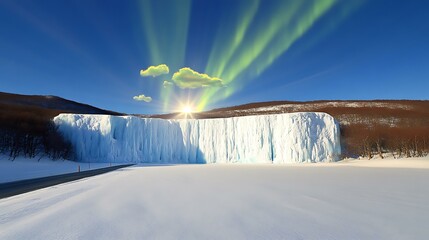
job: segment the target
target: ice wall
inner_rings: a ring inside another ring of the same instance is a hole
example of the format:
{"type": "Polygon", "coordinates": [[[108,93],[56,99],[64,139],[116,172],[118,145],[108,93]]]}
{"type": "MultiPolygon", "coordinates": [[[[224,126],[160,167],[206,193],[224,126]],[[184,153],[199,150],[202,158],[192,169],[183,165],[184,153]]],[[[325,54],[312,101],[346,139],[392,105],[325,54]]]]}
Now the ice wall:
{"type": "Polygon", "coordinates": [[[288,114],[264,115],[228,118],[195,120],[193,119],[169,120],[123,116],[62,114],[56,117],[54,121],[66,138],[73,144],[77,158],[81,161],[102,162],[170,163],[287,163],[310,162],[329,162],[338,160],[341,151],[338,125],[330,115],[323,113],[292,113],[288,114]]]}

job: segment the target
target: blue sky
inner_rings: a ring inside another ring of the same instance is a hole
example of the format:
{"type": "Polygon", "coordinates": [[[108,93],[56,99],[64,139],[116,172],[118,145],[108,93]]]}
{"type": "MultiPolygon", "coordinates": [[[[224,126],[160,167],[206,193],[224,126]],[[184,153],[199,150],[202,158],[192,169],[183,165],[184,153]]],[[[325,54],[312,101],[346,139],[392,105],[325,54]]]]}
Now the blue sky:
{"type": "Polygon", "coordinates": [[[129,113],[157,113],[174,111],[187,104],[195,106],[200,105],[207,109],[260,101],[285,100],[375,99],[428,99],[429,78],[429,1],[420,0],[410,1],[380,0],[362,1],[308,0],[288,18],[287,13],[297,1],[269,0],[257,1],[207,0],[109,1],[1,0],[0,8],[0,91],[25,94],[38,94],[55,95],[107,109],[129,113]],[[186,66],[197,72],[221,79],[224,83],[224,87],[212,88],[181,88],[177,84],[166,90],[162,85],[165,80],[172,82],[172,75],[186,66]],[[171,70],[168,75],[156,77],[140,77],[140,70],[159,64],[167,64],[171,70]],[[240,41],[232,48],[233,41],[237,40],[237,30],[244,26],[247,19],[248,25],[240,41]],[[152,102],[134,101],[133,97],[141,94],[152,97],[152,102]],[[272,28],[277,30],[272,38],[267,37],[272,28]],[[226,71],[218,71],[224,64],[226,71]],[[228,50],[234,49],[228,57],[228,50]]]}

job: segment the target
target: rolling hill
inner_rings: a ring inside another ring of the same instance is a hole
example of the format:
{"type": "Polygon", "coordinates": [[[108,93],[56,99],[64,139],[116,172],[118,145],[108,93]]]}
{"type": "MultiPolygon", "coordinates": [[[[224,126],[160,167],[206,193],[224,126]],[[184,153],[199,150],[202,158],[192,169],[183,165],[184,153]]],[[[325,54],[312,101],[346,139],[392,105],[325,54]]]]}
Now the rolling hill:
{"type": "Polygon", "coordinates": [[[122,115],[123,114],[94,107],[90,105],[80,103],[62,98],[55,96],[29,95],[25,95],[15,94],[0,92],[0,107],[2,114],[6,114],[4,110],[15,112],[14,108],[20,111],[40,111],[44,110],[47,112],[51,112],[56,115],[60,113],[70,113],[93,114],[122,115]]]}

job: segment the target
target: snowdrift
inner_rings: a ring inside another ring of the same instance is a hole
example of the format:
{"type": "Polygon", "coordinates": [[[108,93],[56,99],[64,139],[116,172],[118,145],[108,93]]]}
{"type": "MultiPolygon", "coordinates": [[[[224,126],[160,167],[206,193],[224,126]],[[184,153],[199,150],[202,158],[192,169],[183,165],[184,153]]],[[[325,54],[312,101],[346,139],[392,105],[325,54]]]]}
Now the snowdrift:
{"type": "Polygon", "coordinates": [[[167,163],[291,163],[314,162],[329,162],[338,160],[341,152],[339,130],[339,126],[330,115],[323,113],[288,113],[290,114],[264,115],[216,119],[192,119],[168,120],[127,116],[61,114],[53,119],[66,138],[73,144],[76,156],[79,161],[104,162],[167,163]]]}

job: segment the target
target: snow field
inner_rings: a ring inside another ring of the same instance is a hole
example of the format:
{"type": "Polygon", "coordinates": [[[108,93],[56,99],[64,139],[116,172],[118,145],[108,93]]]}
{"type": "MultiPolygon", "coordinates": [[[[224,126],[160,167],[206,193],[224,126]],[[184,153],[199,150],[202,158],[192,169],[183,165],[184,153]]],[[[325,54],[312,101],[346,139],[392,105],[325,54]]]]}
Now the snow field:
{"type": "Polygon", "coordinates": [[[49,158],[44,157],[39,160],[39,157],[31,158],[19,157],[12,161],[5,155],[0,155],[0,183],[43,177],[62,174],[69,173],[77,172],[78,170],[83,171],[112,166],[119,164],[111,163],[81,163],[72,161],[64,160],[56,160],[54,161],[49,158]]]}
{"type": "Polygon", "coordinates": [[[64,184],[0,200],[0,239],[214,239],[426,239],[429,234],[429,230],[426,226],[429,219],[429,158],[409,160],[405,159],[384,161],[341,162],[326,164],[304,164],[282,165],[265,164],[245,165],[218,164],[198,165],[167,165],[163,166],[143,165],[127,168],[90,178],[64,184]],[[416,161],[427,168],[420,168],[413,166],[416,161]],[[378,167],[370,167],[370,163],[375,163],[378,167]]]}

